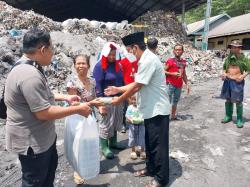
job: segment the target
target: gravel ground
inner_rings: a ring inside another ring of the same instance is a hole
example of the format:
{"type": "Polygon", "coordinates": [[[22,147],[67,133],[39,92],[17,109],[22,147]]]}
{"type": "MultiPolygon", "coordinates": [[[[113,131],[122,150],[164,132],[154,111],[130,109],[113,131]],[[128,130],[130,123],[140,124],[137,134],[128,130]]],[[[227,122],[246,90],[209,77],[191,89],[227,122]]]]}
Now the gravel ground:
{"type": "MultiPolygon", "coordinates": [[[[250,181],[250,122],[249,124],[250,116],[250,92],[249,80],[246,81],[244,108],[245,125],[243,129],[237,129],[233,123],[225,124],[221,124],[220,121],[224,114],[224,101],[219,98],[220,91],[222,83],[219,79],[215,79],[197,85],[193,85],[191,95],[188,96],[184,93],[178,109],[180,121],[174,121],[170,123],[170,182],[168,186],[179,187],[249,187],[250,181]]],[[[102,156],[101,163],[101,171],[99,176],[91,180],[88,180],[83,186],[94,186],[103,187],[107,186],[116,187],[143,187],[150,177],[140,178],[134,178],[132,172],[136,169],[140,169],[145,167],[145,162],[139,159],[134,161],[129,159],[130,149],[119,152],[114,152],[116,156],[114,160],[105,160],[102,156]]],[[[5,142],[4,138],[5,134],[4,121],[0,121],[0,186],[20,186],[20,181],[21,174],[19,165],[16,156],[5,151],[5,142]]],[[[55,187],[72,187],[76,186],[73,181],[73,172],[64,155],[63,140],[64,122],[61,120],[56,123],[56,128],[58,135],[57,148],[58,146],[59,162],[55,182],[55,187]]],[[[120,143],[127,145],[127,134],[119,134],[120,143]]]]}

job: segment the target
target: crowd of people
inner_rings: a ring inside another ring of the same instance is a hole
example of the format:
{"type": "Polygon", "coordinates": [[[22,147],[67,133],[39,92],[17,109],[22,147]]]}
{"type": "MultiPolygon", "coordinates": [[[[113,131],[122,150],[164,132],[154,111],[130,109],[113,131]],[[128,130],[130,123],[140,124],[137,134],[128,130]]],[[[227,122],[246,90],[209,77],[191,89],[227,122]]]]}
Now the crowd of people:
{"type": "MultiPolygon", "coordinates": [[[[127,54],[121,54],[120,46],[113,42],[107,42],[100,53],[93,71],[93,77],[90,77],[88,72],[90,68],[89,57],[84,54],[77,55],[74,59],[74,64],[76,75],[69,77],[66,86],[67,95],[51,92],[41,66],[50,65],[53,54],[53,47],[49,33],[38,29],[27,31],[23,39],[23,55],[9,74],[6,83],[4,100],[7,107],[6,140],[8,150],[18,154],[22,169],[22,187],[53,187],[58,158],[56,146],[55,120],[74,114],[78,114],[86,117],[94,111],[93,106],[97,109],[96,116],[99,127],[99,131],[101,151],[106,159],[114,159],[113,149],[122,150],[126,148],[117,142],[118,131],[122,131],[125,120],[129,128],[128,145],[131,149],[130,159],[135,159],[139,158],[145,160],[146,168],[135,172],[134,177],[153,176],[152,180],[147,183],[145,187],[158,187],[167,185],[169,181],[169,126],[170,120],[178,120],[176,113],[184,81],[189,95],[190,89],[185,69],[188,63],[181,57],[184,51],[183,45],[177,43],[173,49],[173,58],[167,59],[164,66],[156,54],[158,42],[156,38],[151,38],[144,42],[145,37],[143,32],[133,33],[122,38],[127,54]],[[56,106],[55,101],[65,101],[69,103],[67,107],[56,106]],[[103,97],[107,100],[106,105],[103,101],[103,97]]],[[[226,115],[222,122],[226,123],[232,121],[233,103],[236,103],[237,111],[237,127],[243,127],[243,109],[242,102],[243,98],[244,80],[250,70],[249,62],[241,55],[240,50],[242,45],[236,40],[230,45],[231,52],[224,65],[222,97],[226,99],[226,115]]],[[[83,184],[84,180],[76,171],[74,177],[75,184],[83,184]]]]}

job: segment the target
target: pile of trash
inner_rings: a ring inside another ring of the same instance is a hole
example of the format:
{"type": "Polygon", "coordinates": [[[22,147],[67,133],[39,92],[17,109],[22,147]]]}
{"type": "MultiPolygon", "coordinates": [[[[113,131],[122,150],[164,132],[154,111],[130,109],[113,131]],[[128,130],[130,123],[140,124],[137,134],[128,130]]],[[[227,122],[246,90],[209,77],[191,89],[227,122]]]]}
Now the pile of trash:
{"type": "Polygon", "coordinates": [[[65,80],[70,76],[74,69],[72,67],[73,57],[78,54],[86,54],[90,56],[91,70],[93,69],[99,52],[107,41],[114,41],[121,45],[121,37],[137,30],[134,25],[142,24],[147,26],[145,31],[148,36],[154,36],[159,40],[158,51],[158,55],[163,63],[169,58],[173,56],[172,53],[173,48],[176,43],[184,43],[185,49],[184,57],[188,62],[188,78],[193,82],[195,82],[218,76],[222,66],[222,62],[218,60],[212,52],[202,52],[193,48],[191,44],[187,41],[181,25],[178,21],[174,13],[166,12],[162,11],[148,12],[140,17],[130,25],[127,20],[120,23],[114,22],[106,22],[90,21],[86,19],[69,19],[62,22],[56,22],[46,17],[33,12],[34,11],[22,11],[8,5],[4,2],[0,0],[0,74],[1,72],[0,82],[5,79],[13,64],[22,54],[21,49],[22,39],[25,32],[32,27],[38,26],[51,32],[52,42],[54,46],[54,56],[51,65],[45,69],[51,87],[59,91],[64,90],[65,80]]]}
{"type": "MultiPolygon", "coordinates": [[[[60,92],[65,91],[65,81],[71,74],[74,70],[73,65],[73,59],[76,55],[81,54],[85,54],[91,57],[91,68],[93,68],[97,58],[98,51],[100,51],[105,41],[99,38],[92,40],[84,35],[73,35],[68,33],[64,33],[59,31],[51,31],[51,35],[54,51],[54,55],[50,66],[44,67],[45,73],[48,78],[49,84],[52,89],[56,89],[60,92]]],[[[9,32],[6,36],[0,37],[0,74],[1,72],[0,81],[0,91],[1,91],[3,79],[6,79],[8,73],[11,69],[12,65],[22,56],[21,47],[22,49],[22,39],[24,35],[27,30],[18,30],[21,34],[17,36],[12,36],[9,32]]]]}
{"type": "Polygon", "coordinates": [[[115,41],[119,40],[119,37],[127,35],[131,31],[132,26],[126,19],[120,23],[116,22],[106,22],[108,23],[93,20],[92,22],[87,19],[77,19],[77,18],[65,20],[64,22],[60,23],[61,22],[56,22],[42,15],[38,14],[31,10],[25,11],[20,10],[12,7],[0,0],[0,30],[10,30],[14,28],[15,30],[30,29],[36,27],[42,28],[48,31],[60,31],[69,33],[74,34],[86,34],[91,36],[89,37],[95,36],[99,36],[108,40],[115,40],[115,41]]]}
{"type": "Polygon", "coordinates": [[[86,34],[92,36],[98,36],[105,39],[118,41],[121,36],[125,36],[129,33],[133,25],[129,24],[127,20],[122,21],[121,23],[113,22],[106,22],[108,23],[92,20],[94,21],[90,21],[87,19],[80,19],[74,18],[76,19],[69,19],[63,22],[62,23],[62,31],[74,34],[86,34]]]}
{"type": "Polygon", "coordinates": [[[162,10],[158,10],[153,12],[149,11],[145,14],[136,19],[132,24],[146,27],[148,34],[149,35],[162,38],[166,37],[170,37],[173,36],[177,38],[179,42],[183,42],[186,40],[185,33],[184,35],[182,24],[178,21],[177,17],[174,12],[166,12],[162,10]]]}
{"type": "Polygon", "coordinates": [[[14,28],[18,30],[23,29],[30,29],[38,26],[45,29],[49,31],[54,30],[60,30],[61,28],[61,24],[50,19],[44,16],[37,14],[31,10],[27,11],[23,11],[12,7],[2,1],[0,1],[0,30],[10,30],[14,28]]]}

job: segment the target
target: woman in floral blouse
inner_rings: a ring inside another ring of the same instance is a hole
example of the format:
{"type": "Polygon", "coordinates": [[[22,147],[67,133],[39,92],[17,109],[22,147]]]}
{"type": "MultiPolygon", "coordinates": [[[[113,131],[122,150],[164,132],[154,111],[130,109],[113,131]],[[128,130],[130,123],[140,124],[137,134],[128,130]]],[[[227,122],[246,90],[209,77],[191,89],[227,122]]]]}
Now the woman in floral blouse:
{"type": "MultiPolygon", "coordinates": [[[[86,102],[90,104],[88,105],[94,106],[98,106],[102,103],[97,99],[96,100],[95,88],[96,84],[94,79],[88,76],[88,71],[90,67],[89,57],[86,55],[79,55],[75,57],[74,61],[74,65],[77,75],[71,77],[67,84],[67,90],[68,94],[77,95],[81,98],[81,102],[86,102]]],[[[84,183],[84,179],[83,179],[79,176],[77,172],[74,172],[74,182],[77,184],[82,184],[84,183]]]]}

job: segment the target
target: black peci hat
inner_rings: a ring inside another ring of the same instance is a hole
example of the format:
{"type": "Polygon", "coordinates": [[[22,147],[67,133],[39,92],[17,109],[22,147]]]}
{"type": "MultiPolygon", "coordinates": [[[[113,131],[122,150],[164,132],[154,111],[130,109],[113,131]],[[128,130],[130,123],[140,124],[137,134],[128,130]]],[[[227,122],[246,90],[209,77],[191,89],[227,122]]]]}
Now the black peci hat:
{"type": "Polygon", "coordinates": [[[144,32],[137,32],[126,36],[122,38],[122,41],[125,46],[136,44],[145,44],[144,41],[144,32]]]}

